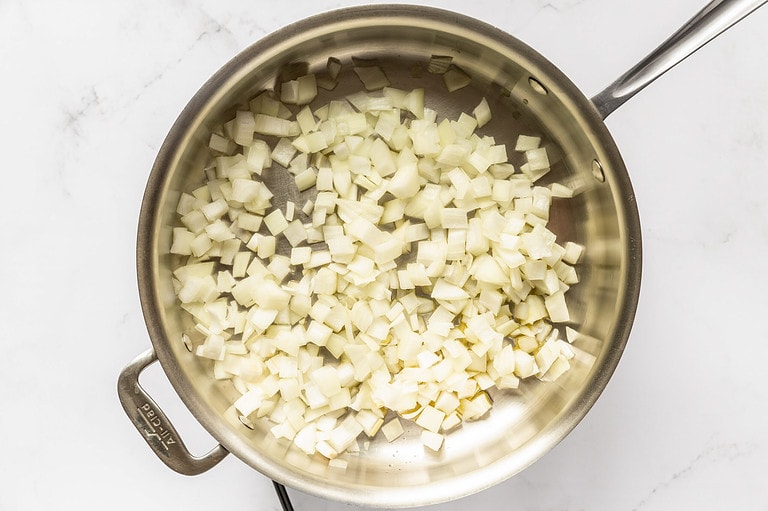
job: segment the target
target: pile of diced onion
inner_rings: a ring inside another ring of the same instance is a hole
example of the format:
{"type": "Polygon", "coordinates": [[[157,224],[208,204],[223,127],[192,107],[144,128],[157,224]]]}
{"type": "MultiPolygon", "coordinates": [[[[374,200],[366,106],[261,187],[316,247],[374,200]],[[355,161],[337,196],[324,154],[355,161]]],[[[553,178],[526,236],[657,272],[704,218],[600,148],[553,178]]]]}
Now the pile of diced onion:
{"type": "Polygon", "coordinates": [[[357,452],[380,432],[390,442],[404,434],[402,420],[415,422],[424,446],[437,452],[443,446],[445,433],[488,414],[493,404],[488,389],[516,389],[523,379],[555,380],[569,368],[574,352],[552,324],[570,321],[564,293],[579,280],[574,268],[583,247],[570,241],[561,246],[547,226],[552,198],[572,196],[571,190],[557,183],[539,187],[535,182],[550,170],[548,156],[538,137],[520,135],[513,150],[524,154],[526,163],[518,169],[508,162],[507,147],[475,132],[492,118],[485,98],[471,113],[462,113],[458,119],[441,119],[424,104],[424,91],[392,89],[380,68],[357,70],[367,90],[313,109],[308,105],[317,96],[317,78],[310,74],[282,84],[280,99],[264,92],[210,137],[212,159],[203,186],[182,195],[177,210],[183,226],[174,228],[171,253],[187,256],[174,272],[177,295],[183,309],[194,317],[196,331],[183,335],[198,356],[212,360],[215,379],[229,380],[242,395],[233,405],[245,424],[268,419],[272,436],[289,441],[308,455],[320,454],[334,466],[347,466],[340,453],[357,452]],[[274,195],[261,176],[287,169],[305,200],[274,206],[274,195]],[[276,252],[284,237],[291,251],[276,252]]]}

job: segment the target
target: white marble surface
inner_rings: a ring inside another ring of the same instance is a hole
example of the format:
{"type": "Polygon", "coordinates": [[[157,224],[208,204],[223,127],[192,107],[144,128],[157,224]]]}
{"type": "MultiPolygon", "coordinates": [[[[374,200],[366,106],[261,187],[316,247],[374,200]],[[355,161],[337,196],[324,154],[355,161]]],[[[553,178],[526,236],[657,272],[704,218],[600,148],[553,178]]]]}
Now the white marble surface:
{"type": "MultiPolygon", "coordinates": [[[[133,2],[4,0],[0,4],[0,98],[3,182],[0,210],[5,236],[0,253],[0,446],[0,510],[55,509],[183,509],[278,510],[271,482],[231,456],[207,474],[192,479],[172,473],[154,457],[122,412],[115,391],[117,374],[130,359],[150,346],[139,306],[134,259],[135,232],[143,188],[155,155],[174,119],[199,86],[220,66],[259,37],[307,15],[360,2],[323,0],[282,2],[137,0],[133,2]]],[[[768,387],[765,383],[768,337],[765,329],[768,238],[768,38],[768,7],[733,28],[619,109],[607,122],[622,151],[636,189],[643,227],[645,264],[641,299],[635,326],[622,362],[597,405],[568,438],[532,467],[504,483],[469,498],[428,509],[623,510],[768,510],[768,387]]],[[[456,10],[495,24],[528,42],[561,68],[590,96],[654,47],[701,6],[703,0],[482,0],[462,1],[427,2],[456,10]]],[[[192,451],[203,452],[215,443],[187,413],[156,365],[142,381],[175,420],[192,451]]],[[[345,510],[357,508],[291,492],[296,510],[345,510]]]]}

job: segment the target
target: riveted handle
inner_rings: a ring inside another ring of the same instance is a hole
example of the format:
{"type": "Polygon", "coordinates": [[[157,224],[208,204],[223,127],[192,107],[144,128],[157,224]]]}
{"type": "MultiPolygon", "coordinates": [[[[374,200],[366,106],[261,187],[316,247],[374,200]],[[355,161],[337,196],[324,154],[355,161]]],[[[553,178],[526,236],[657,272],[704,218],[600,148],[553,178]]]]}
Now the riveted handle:
{"type": "Polygon", "coordinates": [[[713,0],[650,54],[602,91],[591,99],[603,119],[653,81],[696,51],[708,42],[764,4],[767,0],[713,0]]]}
{"type": "Polygon", "coordinates": [[[185,475],[195,475],[208,471],[222,460],[229,452],[220,444],[201,457],[196,457],[189,452],[166,415],[140,385],[138,379],[142,371],[158,360],[153,349],[149,349],[134,359],[121,373],[118,380],[118,393],[120,401],[126,413],[152,450],[170,469],[185,475]]]}

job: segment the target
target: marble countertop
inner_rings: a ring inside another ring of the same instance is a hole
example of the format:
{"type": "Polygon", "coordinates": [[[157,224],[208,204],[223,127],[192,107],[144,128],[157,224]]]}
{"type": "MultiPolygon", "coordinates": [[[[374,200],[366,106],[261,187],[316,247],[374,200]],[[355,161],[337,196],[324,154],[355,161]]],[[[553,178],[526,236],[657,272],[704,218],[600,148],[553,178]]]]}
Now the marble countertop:
{"type": "MultiPolygon", "coordinates": [[[[6,236],[0,256],[0,361],[1,509],[182,509],[279,510],[271,482],[231,455],[210,472],[192,479],[174,474],[155,458],[125,416],[116,397],[116,377],[124,365],[150,346],[139,303],[134,258],[137,218],[147,176],[162,140],[181,109],[205,80],[235,54],[271,31],[308,15],[361,2],[324,0],[281,2],[215,0],[107,2],[76,0],[64,2],[0,1],[0,137],[3,149],[3,195],[0,212],[6,236]]],[[[768,103],[768,7],[746,19],[636,96],[607,120],[632,176],[640,211],[644,241],[644,280],[635,325],[622,361],[596,406],[565,440],[522,474],[477,495],[427,509],[623,510],[768,509],[768,387],[765,383],[768,337],[760,318],[766,315],[768,275],[763,266],[768,249],[768,103]]],[[[512,0],[426,1],[476,17],[516,35],[553,61],[590,97],[651,50],[698,9],[704,0],[512,0]]],[[[216,444],[182,405],[156,363],[141,380],[172,417],[192,451],[202,453],[216,444]]],[[[346,510],[358,508],[290,491],[296,510],[346,510]]]]}

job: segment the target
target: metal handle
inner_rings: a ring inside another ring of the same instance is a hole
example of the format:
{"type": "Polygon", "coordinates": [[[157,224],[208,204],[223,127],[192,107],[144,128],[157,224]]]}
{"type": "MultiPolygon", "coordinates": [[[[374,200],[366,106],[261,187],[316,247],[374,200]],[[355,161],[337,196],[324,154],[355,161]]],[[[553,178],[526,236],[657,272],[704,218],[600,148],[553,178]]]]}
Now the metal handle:
{"type": "Polygon", "coordinates": [[[202,457],[193,456],[184,445],[175,429],[167,417],[140,385],[138,379],[142,371],[151,364],[158,360],[153,349],[149,349],[133,360],[121,373],[118,380],[118,393],[120,401],[126,413],[152,450],[172,470],[185,475],[196,475],[207,471],[220,462],[229,453],[223,446],[218,445],[202,457]]]}
{"type": "Polygon", "coordinates": [[[761,6],[768,0],[713,0],[648,56],[591,99],[603,119],[642,89],[711,40],[761,6]]]}

